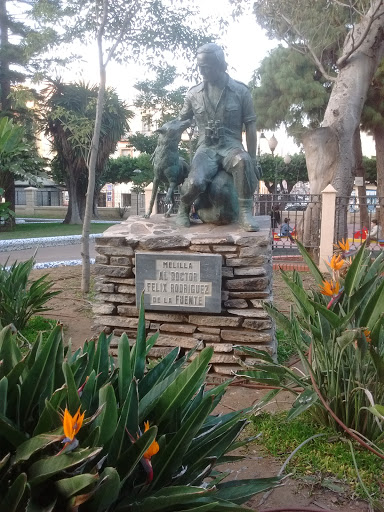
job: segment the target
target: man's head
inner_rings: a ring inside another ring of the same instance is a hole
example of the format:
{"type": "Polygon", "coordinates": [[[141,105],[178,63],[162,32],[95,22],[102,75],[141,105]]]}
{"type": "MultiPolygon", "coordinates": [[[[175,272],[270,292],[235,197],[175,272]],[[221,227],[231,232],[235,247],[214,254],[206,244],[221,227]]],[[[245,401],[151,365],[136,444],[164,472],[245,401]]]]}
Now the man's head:
{"type": "Polygon", "coordinates": [[[200,47],[197,51],[197,63],[201,74],[204,80],[209,82],[214,83],[224,74],[227,68],[227,62],[226,64],[224,53],[221,47],[213,43],[209,43],[200,47]]]}
{"type": "Polygon", "coordinates": [[[376,219],[372,219],[371,222],[372,224],[377,225],[378,225],[378,221],[376,219]]]}

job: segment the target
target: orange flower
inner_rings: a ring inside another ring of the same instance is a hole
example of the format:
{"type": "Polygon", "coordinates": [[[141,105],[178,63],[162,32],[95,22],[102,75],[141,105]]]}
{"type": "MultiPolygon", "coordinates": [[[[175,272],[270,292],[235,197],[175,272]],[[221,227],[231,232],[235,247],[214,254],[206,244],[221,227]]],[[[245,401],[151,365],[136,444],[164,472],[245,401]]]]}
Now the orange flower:
{"type": "Polygon", "coordinates": [[[339,248],[344,252],[348,252],[350,247],[348,239],[346,240],[345,241],[344,238],[342,240],[337,243],[339,244],[335,244],[335,247],[339,248]]]}
{"type": "MultiPolygon", "coordinates": [[[[150,446],[146,451],[143,456],[145,459],[150,460],[152,456],[159,452],[159,446],[155,439],[150,446]]],[[[146,432],[149,428],[149,421],[145,421],[147,422],[144,422],[144,432],[146,432]]]]}
{"type": "Polygon", "coordinates": [[[85,413],[84,411],[82,415],[80,415],[80,407],[73,417],[72,417],[67,408],[65,409],[63,419],[63,428],[66,442],[72,442],[79,431],[82,425],[85,413]]]}
{"type": "Polygon", "coordinates": [[[340,290],[340,287],[339,282],[329,281],[323,281],[323,286],[320,286],[320,290],[321,294],[332,297],[337,296],[340,290]]]}
{"type": "Polygon", "coordinates": [[[370,330],[366,329],[363,331],[366,339],[367,343],[371,343],[371,341],[372,341],[370,336],[371,332],[370,330]]]}
{"type": "Polygon", "coordinates": [[[336,271],[340,270],[343,266],[345,262],[343,258],[339,255],[334,254],[329,264],[329,265],[332,269],[336,271]]]}

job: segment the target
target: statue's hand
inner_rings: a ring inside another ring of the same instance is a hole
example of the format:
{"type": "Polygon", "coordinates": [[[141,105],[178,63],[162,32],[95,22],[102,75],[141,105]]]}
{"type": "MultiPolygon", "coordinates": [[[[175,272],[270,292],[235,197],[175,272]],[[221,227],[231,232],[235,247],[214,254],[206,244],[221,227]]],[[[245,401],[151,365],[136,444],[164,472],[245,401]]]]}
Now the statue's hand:
{"type": "Polygon", "coordinates": [[[260,180],[262,176],[262,169],[260,161],[257,157],[252,157],[252,161],[254,166],[254,171],[257,178],[258,179],[260,180]]]}

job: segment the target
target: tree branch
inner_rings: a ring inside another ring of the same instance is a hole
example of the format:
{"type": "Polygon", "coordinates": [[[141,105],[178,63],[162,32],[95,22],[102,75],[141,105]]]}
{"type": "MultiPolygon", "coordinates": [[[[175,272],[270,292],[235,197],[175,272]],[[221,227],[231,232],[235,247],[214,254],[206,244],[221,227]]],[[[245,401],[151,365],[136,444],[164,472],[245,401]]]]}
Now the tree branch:
{"type": "Polygon", "coordinates": [[[351,9],[358,14],[363,17],[365,15],[364,12],[360,11],[354,6],[353,6],[351,1],[349,4],[348,4],[338,0],[332,0],[334,4],[336,4],[346,8],[351,9]]]}
{"type": "MultiPolygon", "coordinates": [[[[374,11],[371,15],[368,23],[365,29],[357,43],[353,43],[350,50],[337,61],[336,64],[339,68],[339,69],[345,66],[350,56],[362,45],[366,38],[374,21],[384,14],[383,13],[376,15],[382,6],[382,2],[378,0],[376,7],[374,11]]],[[[353,27],[350,34],[353,39],[353,27]]]]}
{"type": "MultiPolygon", "coordinates": [[[[311,56],[319,70],[322,74],[325,79],[332,82],[335,82],[336,78],[328,74],[325,69],[322,63],[314,51],[311,46],[307,40],[306,45],[311,55],[311,56]]],[[[282,18],[296,33],[300,38],[305,39],[305,38],[293,24],[285,15],[281,14],[282,18]]],[[[298,50],[293,46],[294,49],[298,50]]]]}
{"type": "MultiPolygon", "coordinates": [[[[123,23],[119,35],[113,45],[109,51],[105,62],[105,66],[106,66],[113,56],[116,50],[116,49],[120,43],[127,28],[129,23],[130,19],[134,17],[136,13],[140,10],[140,2],[137,4],[135,9],[131,8],[130,10],[126,12],[123,23]]],[[[131,28],[131,32],[135,31],[131,28]]]]}

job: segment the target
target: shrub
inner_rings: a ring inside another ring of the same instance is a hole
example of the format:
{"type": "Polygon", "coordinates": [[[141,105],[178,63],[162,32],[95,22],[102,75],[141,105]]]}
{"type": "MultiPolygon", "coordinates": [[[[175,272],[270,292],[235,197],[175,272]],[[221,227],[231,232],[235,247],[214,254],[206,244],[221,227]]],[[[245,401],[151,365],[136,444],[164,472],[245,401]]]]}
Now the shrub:
{"type": "MultiPolygon", "coordinates": [[[[369,409],[374,401],[379,404],[384,404],[384,262],[383,252],[375,260],[364,245],[349,260],[347,244],[340,244],[341,252],[333,257],[329,265],[332,279],[327,281],[303,247],[297,244],[319,287],[305,292],[299,273],[294,272],[291,278],[284,271],[282,275],[292,295],[294,305],[288,318],[271,305],[265,304],[265,308],[292,341],[301,358],[304,373],[301,374],[274,362],[266,352],[257,352],[260,363],[239,373],[257,381],[269,383],[294,393],[297,397],[288,415],[288,420],[308,410],[319,423],[339,428],[339,420],[347,427],[376,442],[382,439],[383,421],[371,414],[369,409]]],[[[279,392],[278,388],[266,397],[266,401],[279,392]]],[[[251,353],[253,349],[247,348],[246,352],[251,353]]]]}
{"type": "Polygon", "coordinates": [[[0,324],[5,325],[13,323],[18,330],[22,330],[26,325],[31,316],[39,312],[45,311],[50,309],[44,306],[51,298],[61,292],[51,290],[53,283],[47,279],[47,274],[30,283],[29,279],[34,263],[34,259],[32,258],[24,262],[20,263],[16,262],[7,268],[7,263],[0,267],[0,324]]]}
{"type": "Polygon", "coordinates": [[[146,355],[156,341],[156,335],[146,341],[144,311],[141,307],[136,344],[131,348],[126,334],[119,341],[117,362],[109,354],[110,337],[101,334],[97,343],[93,340],[86,342],[83,348],[72,354],[69,346],[64,349],[61,326],[55,326],[44,346],[39,339],[23,359],[9,327],[0,333],[0,424],[0,510],[65,510],[78,508],[79,512],[108,511],[162,511],[211,510],[215,512],[245,510],[241,505],[256,493],[278,485],[278,478],[223,482],[226,474],[216,469],[217,465],[239,460],[238,456],[227,454],[247,441],[236,442],[237,438],[247,421],[243,410],[220,416],[212,414],[230,382],[205,390],[204,382],[212,352],[211,347],[179,358],[179,348],[174,349],[149,371],[146,367],[146,355]]]}

